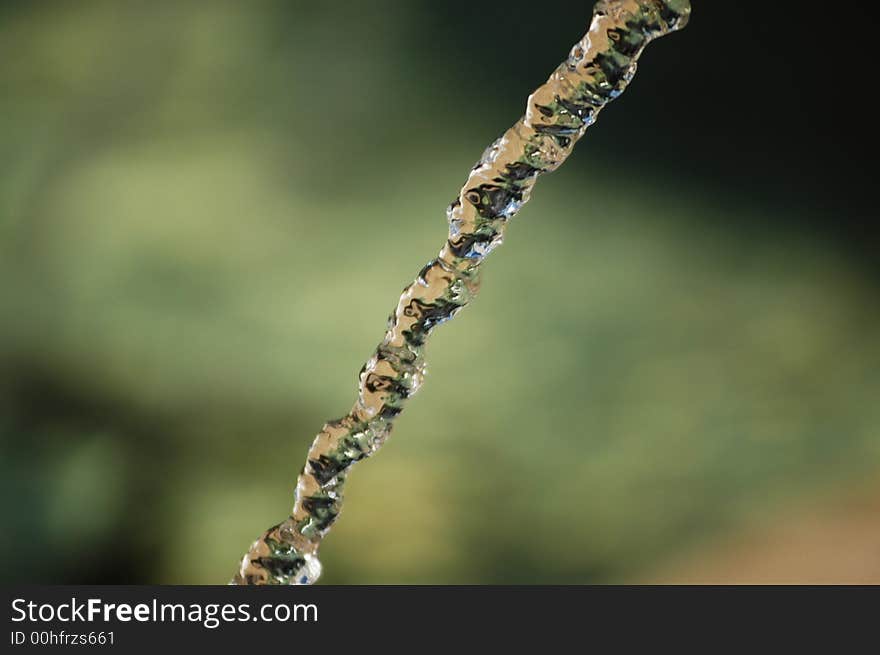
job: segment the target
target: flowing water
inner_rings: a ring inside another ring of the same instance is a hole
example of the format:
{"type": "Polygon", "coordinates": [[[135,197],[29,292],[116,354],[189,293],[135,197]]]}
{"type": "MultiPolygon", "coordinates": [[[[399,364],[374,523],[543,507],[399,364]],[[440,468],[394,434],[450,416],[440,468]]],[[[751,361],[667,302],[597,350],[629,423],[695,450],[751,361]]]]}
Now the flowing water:
{"type": "Polygon", "coordinates": [[[472,170],[458,197],[448,206],[449,235],[438,256],[427,263],[401,295],[382,341],[360,372],[358,398],[348,415],[326,423],[315,439],[297,483],[292,516],[266,531],[250,548],[232,582],[236,584],[313,584],[322,570],[317,555],[319,544],[339,515],[348,468],[377,451],[389,436],[395,417],[402,411],[405,401],[421,387],[425,372],[424,347],[433,328],[455,316],[478,292],[480,263],[501,243],[507,223],[528,200],[536,178],[559,167],[604,106],[623,92],[636,71],[636,62],[648,42],[685,26],[690,12],[689,0],[607,0],[596,3],[589,30],[545,83],[529,97],[525,115],[488,148],[472,170]]]}

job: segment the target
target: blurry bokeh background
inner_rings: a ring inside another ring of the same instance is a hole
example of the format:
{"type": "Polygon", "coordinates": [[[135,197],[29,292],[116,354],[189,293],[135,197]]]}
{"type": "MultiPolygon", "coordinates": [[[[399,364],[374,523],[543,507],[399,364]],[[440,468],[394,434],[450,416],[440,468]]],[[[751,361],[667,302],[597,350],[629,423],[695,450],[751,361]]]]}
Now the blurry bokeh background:
{"type": "MultiPolygon", "coordinates": [[[[444,210],[483,148],[522,114],[525,100],[584,32],[592,3],[449,2],[4,2],[0,11],[0,474],[2,580],[32,582],[223,583],[253,538],[288,513],[295,475],[320,424],[346,412],[355,398],[356,373],[379,339],[400,290],[439,248],[446,232],[444,210]]],[[[480,299],[431,339],[428,382],[401,417],[385,450],[352,472],[343,516],[321,549],[326,583],[880,582],[880,269],[868,227],[877,213],[864,119],[870,108],[854,79],[869,27],[829,28],[827,12],[787,14],[785,7],[699,2],[688,30],[650,46],[630,90],[608,109],[561,171],[543,180],[486,267],[480,299]]]]}

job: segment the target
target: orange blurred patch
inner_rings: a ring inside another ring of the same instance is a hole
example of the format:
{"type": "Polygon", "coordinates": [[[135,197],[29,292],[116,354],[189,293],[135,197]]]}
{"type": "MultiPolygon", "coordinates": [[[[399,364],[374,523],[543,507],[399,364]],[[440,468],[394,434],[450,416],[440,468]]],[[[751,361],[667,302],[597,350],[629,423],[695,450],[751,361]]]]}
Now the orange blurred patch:
{"type": "Polygon", "coordinates": [[[811,507],[800,506],[793,513],[760,527],[754,526],[739,534],[703,547],[686,559],[678,559],[652,576],[649,582],[664,584],[880,584],[880,490],[875,486],[869,490],[861,489],[857,492],[818,502],[811,507]]]}

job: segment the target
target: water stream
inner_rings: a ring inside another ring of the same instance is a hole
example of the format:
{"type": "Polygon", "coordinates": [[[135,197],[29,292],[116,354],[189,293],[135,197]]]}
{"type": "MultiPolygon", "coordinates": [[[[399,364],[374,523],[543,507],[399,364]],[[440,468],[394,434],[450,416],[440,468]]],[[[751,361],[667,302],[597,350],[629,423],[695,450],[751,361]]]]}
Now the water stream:
{"type": "Polygon", "coordinates": [[[352,465],[376,452],[389,436],[395,418],[423,382],[425,372],[424,347],[433,328],[451,319],[473,299],[479,288],[479,271],[482,261],[501,243],[507,223],[528,200],[538,177],[559,167],[605,105],[620,95],[634,75],[638,58],[649,41],[684,27],[691,11],[688,0],[602,0],[596,4],[588,33],[570,50],[569,56],[528,99],[525,115],[484,151],[455,200],[447,208],[449,235],[437,257],[429,261],[402,293],[381,342],[360,371],[357,401],[347,415],[325,424],[313,442],[297,482],[292,516],[263,533],[243,558],[232,584],[313,584],[322,572],[317,553],[321,541],[340,514],[346,477],[352,465]]]}

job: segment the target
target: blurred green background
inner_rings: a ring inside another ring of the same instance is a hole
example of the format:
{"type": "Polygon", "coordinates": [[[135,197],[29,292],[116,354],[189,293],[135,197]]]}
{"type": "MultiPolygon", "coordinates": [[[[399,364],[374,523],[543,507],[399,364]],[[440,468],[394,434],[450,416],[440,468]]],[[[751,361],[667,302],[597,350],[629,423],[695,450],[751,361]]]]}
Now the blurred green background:
{"type": "MultiPolygon", "coordinates": [[[[444,210],[485,146],[520,116],[528,96],[585,31],[591,2],[540,12],[528,2],[109,2],[6,2],[0,10],[0,455],[2,579],[8,582],[224,583],[251,541],[289,511],[295,475],[321,423],[346,413],[355,397],[357,371],[380,338],[399,291],[439,249],[445,234],[444,210]]],[[[630,91],[606,111],[563,170],[543,180],[486,267],[480,299],[431,339],[427,384],[402,415],[385,450],[352,472],[343,516],[321,549],[327,583],[568,583],[670,581],[880,581],[880,402],[880,275],[863,223],[874,214],[869,171],[861,162],[854,116],[815,102],[822,70],[836,62],[789,60],[799,39],[781,10],[745,24],[734,5],[699,2],[689,29],[649,47],[630,91]]]]}

